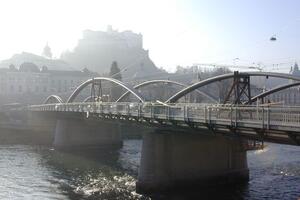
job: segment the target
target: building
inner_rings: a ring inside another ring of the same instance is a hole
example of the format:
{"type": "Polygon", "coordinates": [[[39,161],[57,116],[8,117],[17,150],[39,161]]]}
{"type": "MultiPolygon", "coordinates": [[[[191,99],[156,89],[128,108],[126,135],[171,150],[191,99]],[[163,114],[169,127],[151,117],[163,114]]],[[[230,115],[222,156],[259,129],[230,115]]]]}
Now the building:
{"type": "MultiPolygon", "coordinates": [[[[292,88],[286,89],[273,94],[266,98],[266,100],[268,100],[271,102],[276,102],[280,104],[291,105],[300,105],[300,88],[298,87],[294,87],[292,88]]],[[[293,67],[291,67],[290,75],[291,74],[294,76],[300,77],[300,71],[297,63],[295,63],[293,67]]],[[[294,81],[291,81],[288,83],[292,83],[294,81]]]]}
{"type": "Polygon", "coordinates": [[[11,103],[15,103],[15,102],[28,104],[35,103],[42,103],[44,99],[48,96],[52,94],[56,94],[60,96],[65,99],[73,92],[75,88],[83,82],[90,78],[97,76],[98,74],[92,72],[86,69],[82,71],[72,71],[54,70],[50,70],[45,66],[39,67],[33,63],[29,62],[25,62],[18,67],[18,70],[14,65],[10,65],[9,68],[0,68],[0,95],[1,97],[0,104],[11,103]]]}
{"type": "Polygon", "coordinates": [[[142,78],[155,75],[166,74],[165,72],[157,68],[150,58],[149,55],[149,51],[143,48],[143,38],[142,34],[129,31],[123,31],[121,32],[114,30],[109,25],[106,31],[97,31],[87,30],[83,31],[83,35],[74,49],[66,52],[61,55],[61,59],[70,64],[71,66],[79,68],[85,66],[94,71],[100,73],[108,73],[111,65],[115,60],[122,71],[122,78],[130,80],[142,79],[142,78]]]}

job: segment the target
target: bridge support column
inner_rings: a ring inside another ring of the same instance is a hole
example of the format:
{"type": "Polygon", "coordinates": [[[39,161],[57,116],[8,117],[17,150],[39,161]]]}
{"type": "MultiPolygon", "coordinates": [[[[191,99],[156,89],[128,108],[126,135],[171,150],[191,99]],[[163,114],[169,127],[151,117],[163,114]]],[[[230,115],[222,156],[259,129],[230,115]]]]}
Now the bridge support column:
{"type": "Polygon", "coordinates": [[[249,180],[249,170],[248,170],[246,153],[241,141],[234,139],[230,139],[222,137],[212,136],[206,136],[199,134],[183,133],[163,133],[157,130],[156,132],[144,134],[143,141],[141,161],[136,189],[140,193],[150,193],[167,191],[175,189],[184,189],[201,186],[211,186],[223,184],[246,182],[249,180]]]}
{"type": "Polygon", "coordinates": [[[116,122],[108,122],[95,120],[75,119],[60,119],[57,121],[54,139],[54,146],[59,148],[74,147],[86,146],[97,147],[122,147],[122,141],[120,127],[116,122]]]}

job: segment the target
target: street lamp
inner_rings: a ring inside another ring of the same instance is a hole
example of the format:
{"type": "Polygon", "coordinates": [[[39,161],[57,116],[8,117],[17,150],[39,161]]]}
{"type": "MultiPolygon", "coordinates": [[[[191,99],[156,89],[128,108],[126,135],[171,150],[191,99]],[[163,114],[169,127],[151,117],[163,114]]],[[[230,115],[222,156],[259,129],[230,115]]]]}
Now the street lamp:
{"type": "Polygon", "coordinates": [[[277,40],[276,35],[273,35],[270,39],[270,41],[276,41],[277,40]]]}

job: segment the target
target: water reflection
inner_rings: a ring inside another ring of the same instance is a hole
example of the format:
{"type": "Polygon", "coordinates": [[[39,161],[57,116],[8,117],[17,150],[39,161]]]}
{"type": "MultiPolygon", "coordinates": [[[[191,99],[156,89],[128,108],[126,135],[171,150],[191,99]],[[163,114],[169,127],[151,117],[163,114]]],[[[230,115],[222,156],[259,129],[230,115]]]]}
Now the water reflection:
{"type": "MultiPolygon", "coordinates": [[[[135,185],[139,163],[141,146],[142,142],[139,140],[126,140],[122,149],[80,149],[69,151],[58,151],[45,146],[41,147],[35,146],[5,145],[0,145],[0,199],[117,199],[150,199],[150,197],[143,196],[135,193],[135,185]]],[[[155,194],[151,195],[151,199],[172,199],[176,200],[191,199],[294,199],[300,198],[300,148],[291,146],[282,145],[268,144],[268,147],[262,151],[253,151],[248,153],[248,160],[250,171],[250,180],[248,184],[243,185],[200,189],[200,188],[192,189],[188,191],[174,191],[170,194],[155,194]]]]}
{"type": "Polygon", "coordinates": [[[44,167],[44,161],[41,156],[39,152],[44,151],[37,147],[14,145],[11,146],[7,145],[1,145],[0,148],[0,199],[68,199],[68,197],[64,192],[59,189],[57,184],[52,184],[48,180],[56,181],[56,178],[51,175],[52,172],[50,168],[44,167]]]}

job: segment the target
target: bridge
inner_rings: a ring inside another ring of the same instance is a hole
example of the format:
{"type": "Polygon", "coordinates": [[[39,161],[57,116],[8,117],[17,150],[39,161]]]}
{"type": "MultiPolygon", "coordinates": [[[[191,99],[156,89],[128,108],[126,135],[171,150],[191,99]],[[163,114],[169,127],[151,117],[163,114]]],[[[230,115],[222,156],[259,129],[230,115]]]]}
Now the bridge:
{"type": "Polygon", "coordinates": [[[99,77],[88,80],[80,85],[65,102],[58,95],[51,95],[40,105],[31,105],[22,110],[28,113],[28,123],[40,131],[45,130],[53,132],[54,138],[53,145],[57,147],[90,146],[113,146],[120,147],[122,143],[122,132],[127,131],[138,131],[143,133],[143,141],[141,159],[137,185],[137,192],[146,193],[161,190],[166,190],[194,185],[209,185],[235,183],[247,181],[249,177],[246,152],[249,140],[266,141],[284,144],[300,145],[300,107],[274,105],[270,104],[264,104],[264,98],[268,95],[290,87],[300,86],[300,78],[287,74],[259,72],[235,72],[206,79],[189,86],[171,80],[154,80],[145,82],[132,87],[120,81],[105,77],[99,77]],[[277,77],[296,81],[290,84],[283,85],[262,93],[251,96],[251,86],[250,81],[252,76],[277,77]],[[152,84],[169,84],[179,86],[183,88],[164,101],[159,99],[146,99],[141,92],[143,87],[152,84]],[[213,96],[202,91],[201,87],[223,80],[231,80],[231,84],[222,102],[217,102],[213,96]],[[109,82],[121,87],[126,91],[114,102],[105,102],[103,98],[102,82],[109,82]],[[191,92],[195,92],[207,99],[210,103],[179,102],[179,101],[191,92]],[[90,95],[82,102],[76,101],[76,97],[86,88],[90,88],[90,95]],[[134,97],[136,101],[125,100],[130,94],[134,97]],[[261,100],[261,104],[252,104],[261,100]]]}

